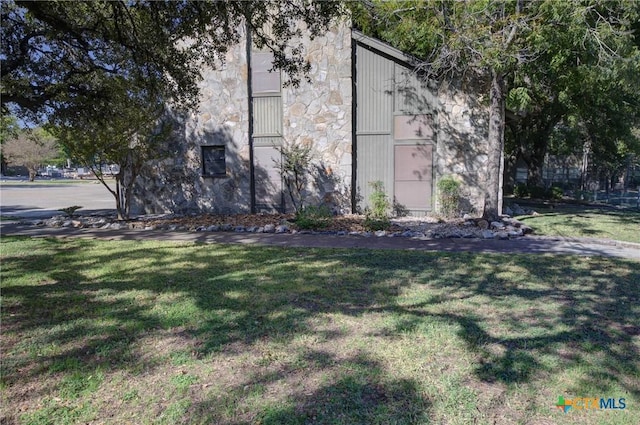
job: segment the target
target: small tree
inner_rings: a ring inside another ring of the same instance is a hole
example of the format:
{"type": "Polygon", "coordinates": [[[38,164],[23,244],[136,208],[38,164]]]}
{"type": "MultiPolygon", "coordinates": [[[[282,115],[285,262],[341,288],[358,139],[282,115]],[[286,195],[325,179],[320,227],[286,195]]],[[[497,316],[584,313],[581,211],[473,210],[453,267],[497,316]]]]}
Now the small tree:
{"type": "Polygon", "coordinates": [[[311,146],[298,144],[286,144],[277,148],[281,155],[281,160],[274,160],[280,171],[287,192],[289,196],[295,211],[297,215],[304,209],[305,203],[305,190],[308,182],[309,172],[311,168],[312,150],[311,146]]]}
{"type": "Polygon", "coordinates": [[[21,131],[16,137],[9,139],[3,143],[2,148],[3,156],[7,162],[16,165],[26,167],[29,173],[29,181],[34,181],[38,170],[44,163],[57,157],[58,153],[57,142],[50,134],[41,128],[29,129],[21,131]]]}
{"type": "Polygon", "coordinates": [[[165,111],[159,99],[150,99],[143,93],[133,93],[124,85],[113,84],[109,98],[94,102],[88,110],[78,111],[75,107],[58,112],[55,117],[57,121],[52,124],[52,129],[58,137],[61,143],[75,161],[90,168],[99,180],[115,198],[118,219],[123,220],[130,217],[133,186],[145,162],[160,156],[158,147],[170,130],[170,125],[162,122],[161,118],[165,111]],[[108,185],[101,170],[104,164],[118,164],[119,172],[114,176],[116,184],[115,190],[108,185]]]}

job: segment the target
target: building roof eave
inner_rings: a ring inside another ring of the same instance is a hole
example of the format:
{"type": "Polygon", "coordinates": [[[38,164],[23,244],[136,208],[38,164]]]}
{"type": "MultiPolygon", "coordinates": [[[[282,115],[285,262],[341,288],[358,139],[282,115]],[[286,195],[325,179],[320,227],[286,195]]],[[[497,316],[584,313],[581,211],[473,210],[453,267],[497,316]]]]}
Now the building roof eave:
{"type": "Polygon", "coordinates": [[[411,68],[415,68],[423,62],[411,55],[405,53],[389,44],[375,38],[366,35],[360,31],[352,28],[352,39],[368,48],[378,51],[400,62],[404,65],[411,68]]]}

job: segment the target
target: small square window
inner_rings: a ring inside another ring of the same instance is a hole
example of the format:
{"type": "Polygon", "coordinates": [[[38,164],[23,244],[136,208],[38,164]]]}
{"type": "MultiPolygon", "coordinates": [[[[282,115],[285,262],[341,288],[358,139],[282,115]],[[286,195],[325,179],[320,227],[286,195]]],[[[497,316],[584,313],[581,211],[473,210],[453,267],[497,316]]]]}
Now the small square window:
{"type": "Polygon", "coordinates": [[[201,146],[202,150],[202,154],[203,176],[208,177],[217,177],[226,176],[225,146],[201,146]]]}

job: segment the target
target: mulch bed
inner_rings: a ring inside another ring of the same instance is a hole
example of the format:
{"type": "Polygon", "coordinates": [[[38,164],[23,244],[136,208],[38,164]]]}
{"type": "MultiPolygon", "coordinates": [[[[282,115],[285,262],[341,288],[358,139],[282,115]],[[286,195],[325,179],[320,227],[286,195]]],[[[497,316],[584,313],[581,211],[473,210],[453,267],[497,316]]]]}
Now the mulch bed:
{"type": "MultiPolygon", "coordinates": [[[[183,226],[187,228],[195,228],[203,226],[225,225],[249,227],[263,227],[269,224],[275,225],[286,224],[293,228],[297,228],[295,224],[295,216],[292,214],[248,214],[220,215],[204,214],[202,215],[152,219],[144,221],[147,226],[163,227],[171,225],[183,226]]],[[[363,224],[364,220],[364,216],[354,215],[345,215],[341,216],[336,216],[329,220],[326,226],[319,230],[335,232],[339,231],[354,232],[364,232],[366,230],[363,224]]],[[[388,231],[401,231],[405,228],[392,224],[388,231]]]]}

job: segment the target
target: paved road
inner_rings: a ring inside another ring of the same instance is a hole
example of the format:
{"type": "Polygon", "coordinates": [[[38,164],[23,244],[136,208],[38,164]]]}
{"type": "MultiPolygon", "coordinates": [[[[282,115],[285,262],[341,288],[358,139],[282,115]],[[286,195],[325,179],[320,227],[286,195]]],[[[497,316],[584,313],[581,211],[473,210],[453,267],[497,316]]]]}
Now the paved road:
{"type": "Polygon", "coordinates": [[[24,180],[14,180],[2,179],[0,183],[0,215],[5,216],[16,216],[30,218],[46,218],[60,214],[58,209],[80,204],[83,208],[79,212],[84,214],[103,213],[115,212],[115,199],[101,183],[95,181],[75,183],[66,181],[59,182],[53,181],[31,183],[24,180]]]}

